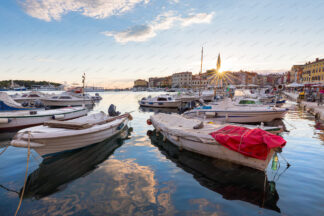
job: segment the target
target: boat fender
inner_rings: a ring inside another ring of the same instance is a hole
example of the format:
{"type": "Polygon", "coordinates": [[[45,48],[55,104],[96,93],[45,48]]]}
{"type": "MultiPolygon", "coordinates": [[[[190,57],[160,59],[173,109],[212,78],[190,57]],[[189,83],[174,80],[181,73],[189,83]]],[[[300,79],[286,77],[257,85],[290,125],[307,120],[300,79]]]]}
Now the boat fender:
{"type": "Polygon", "coordinates": [[[56,120],[60,120],[64,119],[65,115],[64,117],[64,114],[60,114],[58,115],[54,115],[52,118],[56,120]]]}
{"type": "Polygon", "coordinates": [[[147,119],[147,125],[152,125],[152,123],[150,119],[147,119]]]}
{"type": "Polygon", "coordinates": [[[133,119],[132,115],[129,114],[128,117],[128,118],[131,122],[133,119]]]}
{"type": "Polygon", "coordinates": [[[10,122],[10,119],[6,118],[0,118],[0,124],[6,124],[10,122]]]}
{"type": "Polygon", "coordinates": [[[201,129],[205,126],[204,125],[202,121],[201,122],[193,127],[193,129],[201,129]]]}

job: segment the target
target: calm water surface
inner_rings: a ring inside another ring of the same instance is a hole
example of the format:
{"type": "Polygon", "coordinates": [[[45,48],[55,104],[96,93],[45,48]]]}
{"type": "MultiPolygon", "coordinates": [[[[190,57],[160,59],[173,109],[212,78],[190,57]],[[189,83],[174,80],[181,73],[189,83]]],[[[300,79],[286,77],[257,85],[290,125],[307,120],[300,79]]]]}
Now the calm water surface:
{"type": "MultiPolygon", "coordinates": [[[[101,110],[106,111],[111,103],[115,104],[120,112],[133,111],[134,120],[129,125],[129,130],[124,132],[122,137],[115,137],[102,143],[91,146],[87,148],[65,154],[49,159],[43,160],[36,152],[32,152],[28,171],[29,175],[24,199],[20,211],[20,215],[324,215],[324,132],[315,128],[314,118],[308,114],[296,109],[289,112],[285,119],[287,129],[291,132],[282,133],[287,142],[282,154],[292,166],[286,170],[285,161],[280,158],[280,169],[274,172],[269,164],[267,174],[191,153],[186,151],[179,152],[173,145],[167,142],[163,142],[161,137],[153,131],[152,126],[146,125],[146,121],[152,113],[148,110],[140,110],[136,101],[149,93],[131,92],[102,92],[103,100],[94,107],[95,111],[101,110]]],[[[10,147],[0,157],[0,215],[13,215],[18,205],[20,191],[23,186],[26,166],[27,149],[10,147]]],[[[0,153],[9,141],[3,135],[0,144],[0,153]]]]}

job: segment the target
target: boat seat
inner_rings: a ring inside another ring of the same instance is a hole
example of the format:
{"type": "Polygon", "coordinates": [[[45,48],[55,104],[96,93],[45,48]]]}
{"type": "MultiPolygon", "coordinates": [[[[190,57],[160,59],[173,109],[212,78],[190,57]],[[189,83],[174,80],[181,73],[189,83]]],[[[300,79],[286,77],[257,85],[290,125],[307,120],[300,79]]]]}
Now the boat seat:
{"type": "Polygon", "coordinates": [[[44,122],[44,126],[47,126],[53,128],[59,128],[72,129],[77,130],[86,129],[91,127],[94,126],[90,124],[85,122],[72,122],[66,121],[50,120],[51,121],[44,122]]]}

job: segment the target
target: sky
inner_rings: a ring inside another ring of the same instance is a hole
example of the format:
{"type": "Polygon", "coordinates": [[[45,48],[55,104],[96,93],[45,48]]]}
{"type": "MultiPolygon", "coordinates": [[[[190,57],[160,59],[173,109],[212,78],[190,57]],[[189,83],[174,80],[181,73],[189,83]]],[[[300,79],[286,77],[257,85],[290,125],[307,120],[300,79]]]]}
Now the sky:
{"type": "Polygon", "coordinates": [[[13,79],[44,80],[57,82],[80,83],[82,74],[86,73],[86,84],[110,88],[131,87],[135,79],[170,75],[175,72],[190,71],[197,74],[200,70],[201,47],[204,47],[203,71],[216,67],[217,56],[220,52],[222,60],[221,70],[245,70],[263,73],[288,71],[295,64],[303,64],[308,61],[324,57],[324,0],[304,1],[300,0],[152,0],[0,0],[0,80],[13,79]]]}

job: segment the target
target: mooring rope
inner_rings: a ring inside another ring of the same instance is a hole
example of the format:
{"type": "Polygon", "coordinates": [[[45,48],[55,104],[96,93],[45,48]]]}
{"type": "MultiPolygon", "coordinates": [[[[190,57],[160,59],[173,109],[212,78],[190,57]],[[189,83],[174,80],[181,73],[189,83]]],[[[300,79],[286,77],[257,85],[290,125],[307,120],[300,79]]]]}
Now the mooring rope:
{"type": "Polygon", "coordinates": [[[8,145],[4,148],[5,149],[1,151],[0,155],[4,153],[7,149],[9,145],[8,145]]]}
{"type": "Polygon", "coordinates": [[[25,175],[24,184],[21,195],[18,207],[17,208],[15,214],[15,216],[17,216],[19,210],[21,206],[23,197],[24,195],[27,179],[28,173],[28,168],[30,156],[31,151],[30,153],[30,131],[28,131],[28,147],[27,162],[25,175]]]}

